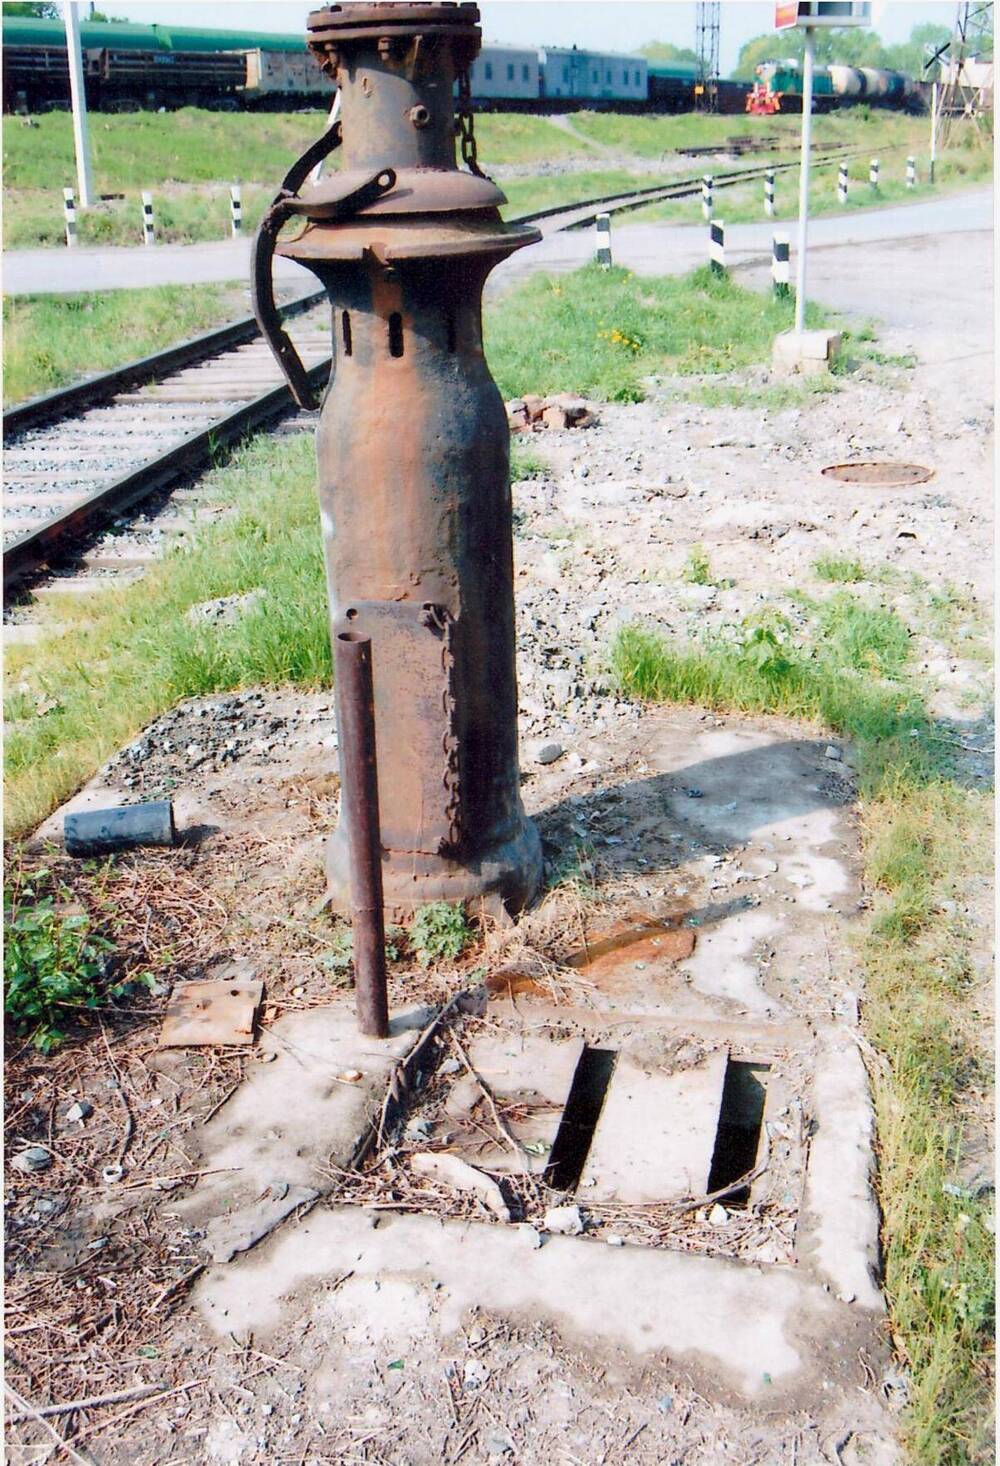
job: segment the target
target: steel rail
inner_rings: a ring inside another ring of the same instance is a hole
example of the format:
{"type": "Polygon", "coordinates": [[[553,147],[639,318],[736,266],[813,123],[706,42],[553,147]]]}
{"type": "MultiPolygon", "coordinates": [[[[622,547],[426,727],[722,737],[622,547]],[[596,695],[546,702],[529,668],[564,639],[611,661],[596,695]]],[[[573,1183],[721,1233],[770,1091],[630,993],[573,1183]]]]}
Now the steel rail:
{"type": "MultiPolygon", "coordinates": [[[[166,451],[97,490],[68,510],[11,541],[3,551],[4,598],[41,566],[91,530],[109,522],[181,475],[210,462],[219,446],[227,446],[267,424],[286,411],[291,401],[288,385],[281,383],[179,442],[166,451]]],[[[308,374],[312,387],[321,387],[329,372],[331,361],[328,357],[311,368],[308,374]]]]}
{"type": "MultiPolygon", "coordinates": [[[[276,419],[292,404],[288,385],[281,383],[95,491],[69,509],[9,542],[3,553],[4,598],[88,532],[110,522],[174,480],[210,461],[217,447],[229,445],[276,419]]],[[[147,384],[168,372],[259,336],[259,327],[251,316],[72,386],[31,400],[4,414],[4,440],[41,423],[51,422],[135,386],[147,384]]],[[[589,209],[593,212],[569,220],[563,227],[570,230],[591,224],[597,212],[625,212],[658,202],[695,196],[701,189],[701,176],[552,207],[519,216],[511,222],[528,222],[589,209]]],[[[758,165],[714,175],[715,187],[726,188],[761,177],[767,170],[782,171],[799,165],[793,161],[758,165]]],[[[324,300],[325,292],[317,290],[282,307],[283,316],[301,314],[324,300]]],[[[323,386],[333,359],[327,356],[307,373],[314,389],[323,386]]],[[[825,167],[870,151],[840,149],[816,161],[816,167],[825,167]]]]}
{"type": "MultiPolygon", "coordinates": [[[[687,178],[639,189],[631,189],[567,204],[558,205],[511,218],[511,223],[528,223],[587,208],[609,212],[621,212],[651,203],[695,196],[700,192],[702,179],[701,174],[696,178],[687,178]]],[[[756,164],[750,167],[713,174],[713,185],[719,189],[762,177],[767,171],[782,172],[798,166],[798,159],[783,162],[756,164]]],[[[869,156],[870,149],[847,150],[840,148],[812,161],[815,168],[826,167],[850,157],[869,156]]],[[[564,226],[569,228],[592,222],[594,214],[564,226]]],[[[887,152],[907,145],[899,144],[881,150],[887,152]]]]}
{"type": "MultiPolygon", "coordinates": [[[[259,335],[259,328],[253,316],[247,316],[200,334],[155,353],[63,388],[59,388],[11,407],[3,415],[3,439],[5,443],[24,432],[71,415],[113,397],[119,392],[131,390],[155,381],[158,377],[216,354],[230,347],[243,344],[259,335]]],[[[318,305],[325,297],[325,291],[314,291],[285,304],[280,311],[283,318],[292,318],[318,305]]]]}

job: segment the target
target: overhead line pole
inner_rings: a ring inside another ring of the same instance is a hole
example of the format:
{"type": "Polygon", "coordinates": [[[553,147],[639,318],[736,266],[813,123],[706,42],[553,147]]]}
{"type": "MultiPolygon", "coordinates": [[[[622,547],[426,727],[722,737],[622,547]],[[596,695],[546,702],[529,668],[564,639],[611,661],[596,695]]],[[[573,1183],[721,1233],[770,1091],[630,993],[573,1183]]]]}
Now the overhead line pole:
{"type": "Polygon", "coordinates": [[[85,87],[84,81],[77,0],[64,0],[64,15],[67,43],[67,54],[69,70],[78,189],[78,201],[81,208],[89,208],[92,202],[92,187],[85,87]]]}
{"type": "Polygon", "coordinates": [[[805,326],[807,240],[809,195],[809,172],[810,162],[815,39],[813,27],[806,25],[803,76],[803,115],[801,135],[801,149],[798,232],[796,268],[795,332],[801,335],[805,326]]]}

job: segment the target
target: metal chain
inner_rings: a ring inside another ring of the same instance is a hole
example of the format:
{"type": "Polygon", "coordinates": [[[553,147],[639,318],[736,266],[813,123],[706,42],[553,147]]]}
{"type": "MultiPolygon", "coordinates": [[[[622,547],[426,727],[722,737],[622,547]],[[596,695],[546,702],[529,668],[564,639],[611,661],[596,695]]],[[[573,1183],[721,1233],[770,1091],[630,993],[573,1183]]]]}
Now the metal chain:
{"type": "Polygon", "coordinates": [[[472,107],[469,71],[465,69],[458,74],[458,101],[457,114],[458,130],[461,141],[461,153],[463,161],[472,173],[480,178],[486,176],[478,165],[476,140],[474,130],[474,116],[472,107]]]}

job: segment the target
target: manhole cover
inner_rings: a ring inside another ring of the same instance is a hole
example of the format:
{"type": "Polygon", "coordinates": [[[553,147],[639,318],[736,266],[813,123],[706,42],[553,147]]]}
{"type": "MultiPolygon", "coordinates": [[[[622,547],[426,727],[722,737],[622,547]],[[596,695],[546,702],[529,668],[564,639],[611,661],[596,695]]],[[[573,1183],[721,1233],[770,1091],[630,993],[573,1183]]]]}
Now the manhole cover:
{"type": "Polygon", "coordinates": [[[918,464],[868,460],[828,466],[821,470],[823,476],[847,483],[879,487],[902,487],[925,482],[933,476],[934,470],[918,464]]]}

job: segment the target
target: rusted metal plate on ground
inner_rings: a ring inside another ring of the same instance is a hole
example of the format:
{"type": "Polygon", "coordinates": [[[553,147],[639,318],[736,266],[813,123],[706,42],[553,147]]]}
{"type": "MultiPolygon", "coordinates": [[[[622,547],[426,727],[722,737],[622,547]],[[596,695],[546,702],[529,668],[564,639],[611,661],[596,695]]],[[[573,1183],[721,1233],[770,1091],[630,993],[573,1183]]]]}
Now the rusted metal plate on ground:
{"type": "Polygon", "coordinates": [[[159,1048],[189,1046],[232,1045],[250,1045],[253,1041],[254,1018],[262,997],[264,983],[260,980],[210,980],[176,984],[170,997],[158,1044],[159,1048]]]}
{"type": "Polygon", "coordinates": [[[680,961],[692,955],[697,935],[692,928],[681,926],[676,918],[661,918],[638,912],[630,912],[624,919],[607,928],[588,935],[585,947],[569,957],[567,965],[595,980],[639,963],[680,961]]]}
{"type": "Polygon", "coordinates": [[[918,464],[871,460],[867,460],[826,466],[821,470],[822,476],[854,485],[876,487],[904,487],[925,482],[933,477],[934,470],[918,464]]]}

